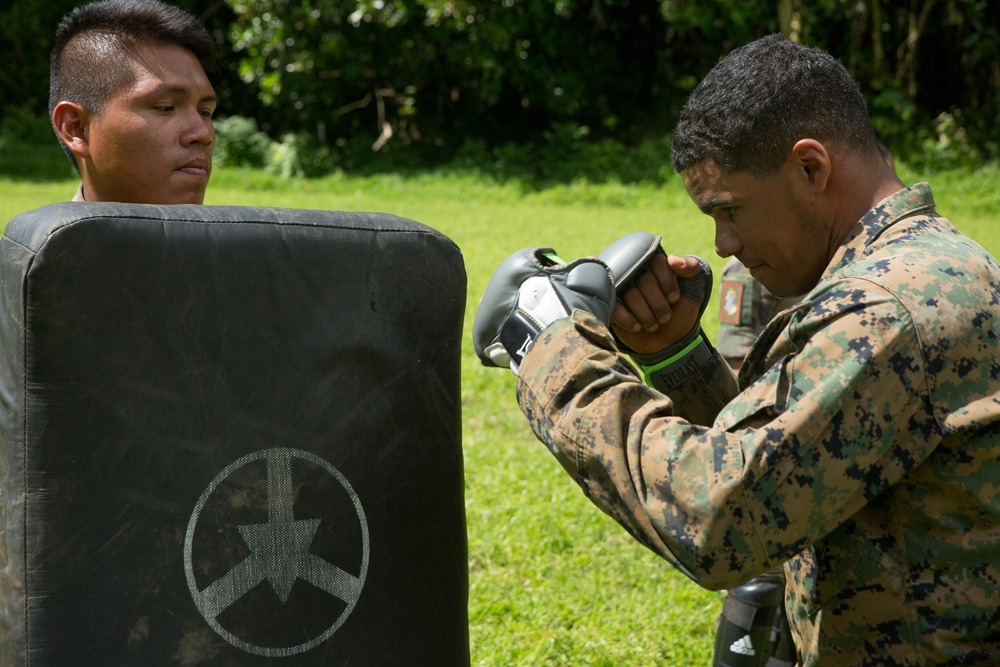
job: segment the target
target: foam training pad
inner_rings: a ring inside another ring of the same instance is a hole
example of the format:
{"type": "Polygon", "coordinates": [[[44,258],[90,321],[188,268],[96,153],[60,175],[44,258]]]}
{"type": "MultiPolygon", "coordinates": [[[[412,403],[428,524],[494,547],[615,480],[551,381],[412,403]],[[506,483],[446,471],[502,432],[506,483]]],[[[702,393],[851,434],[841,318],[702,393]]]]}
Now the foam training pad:
{"type": "Polygon", "coordinates": [[[449,239],[424,225],[389,215],[238,207],[77,204],[48,206],[14,218],[0,242],[0,531],[0,665],[54,666],[469,665],[468,579],[460,416],[460,343],[467,282],[460,250],[449,239]]]}

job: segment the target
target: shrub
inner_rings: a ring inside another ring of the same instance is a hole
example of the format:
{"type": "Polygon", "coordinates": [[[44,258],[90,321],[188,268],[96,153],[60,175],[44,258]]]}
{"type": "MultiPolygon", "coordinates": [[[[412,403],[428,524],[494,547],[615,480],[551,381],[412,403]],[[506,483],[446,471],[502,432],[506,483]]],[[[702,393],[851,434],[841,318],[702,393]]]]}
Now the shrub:
{"type": "Polygon", "coordinates": [[[50,119],[44,114],[40,114],[27,107],[14,107],[6,111],[0,119],[0,137],[5,137],[18,143],[42,146],[50,144],[58,145],[50,119]]]}
{"type": "Polygon", "coordinates": [[[312,178],[322,176],[335,171],[336,167],[335,156],[329,147],[316,141],[307,132],[285,133],[280,143],[274,145],[268,160],[268,170],[283,177],[301,177],[312,178]]]}
{"type": "Polygon", "coordinates": [[[50,122],[45,114],[39,114],[26,107],[14,107],[7,110],[0,120],[0,175],[19,180],[59,180],[75,176],[75,171],[63,152],[56,138],[50,122]]]}
{"type": "Polygon", "coordinates": [[[984,161],[980,152],[969,139],[965,129],[960,122],[961,113],[956,109],[953,113],[944,112],[934,120],[931,132],[924,133],[918,150],[913,153],[910,160],[915,166],[930,170],[954,169],[959,167],[977,165],[984,161]]]}
{"type": "Polygon", "coordinates": [[[516,181],[544,188],[555,184],[598,183],[652,184],[660,185],[668,181],[674,173],[670,163],[670,136],[645,139],[634,145],[607,138],[591,139],[588,127],[570,124],[555,124],[544,136],[544,140],[537,143],[508,143],[491,148],[481,139],[473,138],[466,140],[458,150],[450,166],[455,170],[491,176],[496,179],[516,181]]]}
{"type": "Polygon", "coordinates": [[[259,130],[255,121],[249,118],[238,116],[229,116],[215,121],[216,144],[213,161],[220,166],[261,168],[267,165],[271,152],[271,140],[265,133],[259,130]]]}

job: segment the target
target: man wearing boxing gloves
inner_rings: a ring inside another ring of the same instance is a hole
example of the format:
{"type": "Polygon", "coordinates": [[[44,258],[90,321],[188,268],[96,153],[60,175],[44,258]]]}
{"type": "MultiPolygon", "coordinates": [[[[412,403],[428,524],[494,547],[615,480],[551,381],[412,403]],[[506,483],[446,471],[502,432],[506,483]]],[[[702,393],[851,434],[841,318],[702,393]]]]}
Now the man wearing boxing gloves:
{"type": "MultiPolygon", "coordinates": [[[[829,54],[772,35],[733,51],[706,76],[685,105],[673,138],[673,162],[695,204],[714,220],[716,252],[735,257],[773,294],[802,300],[764,327],[736,377],[698,324],[711,292],[711,273],[700,259],[650,252],[643,242],[565,265],[546,249],[521,250],[501,266],[483,297],[472,334],[482,362],[516,368],[518,401],[533,430],[593,501],[639,540],[704,587],[733,589],[783,563],[787,584],[785,600],[799,665],[1000,665],[1000,411],[1000,366],[995,353],[1000,336],[1000,265],[937,213],[927,184],[904,187],[882,158],[861,95],[848,73],[829,54]]],[[[764,651],[751,632],[735,640],[744,656],[764,651]]]]}

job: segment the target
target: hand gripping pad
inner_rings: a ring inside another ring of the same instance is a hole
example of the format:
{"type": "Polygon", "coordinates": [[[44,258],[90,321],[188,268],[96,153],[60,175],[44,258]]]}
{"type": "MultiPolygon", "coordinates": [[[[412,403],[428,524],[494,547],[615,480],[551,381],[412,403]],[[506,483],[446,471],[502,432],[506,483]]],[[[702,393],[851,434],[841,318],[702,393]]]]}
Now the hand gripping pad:
{"type": "Polygon", "coordinates": [[[468,665],[467,563],[460,419],[460,350],[466,285],[461,253],[449,239],[423,225],[389,215],[240,207],[80,204],[48,206],[11,220],[0,248],[0,665],[50,666],[177,665],[252,667],[263,665],[468,665]]]}

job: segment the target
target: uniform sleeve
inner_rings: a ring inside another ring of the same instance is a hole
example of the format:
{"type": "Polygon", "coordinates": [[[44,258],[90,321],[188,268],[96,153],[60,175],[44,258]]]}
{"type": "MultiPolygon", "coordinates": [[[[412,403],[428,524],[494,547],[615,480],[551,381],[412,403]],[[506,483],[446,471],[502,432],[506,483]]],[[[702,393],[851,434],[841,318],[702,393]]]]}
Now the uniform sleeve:
{"type": "Polygon", "coordinates": [[[892,297],[843,286],[799,311],[776,345],[776,356],[768,371],[726,406],[712,427],[698,426],[676,416],[673,401],[643,384],[622,360],[604,326],[582,312],[546,328],[522,363],[517,386],[519,403],[534,431],[591,499],[639,540],[706,588],[732,587],[781,563],[830,532],[927,456],[939,439],[929,417],[924,368],[910,318],[892,297]]]}

